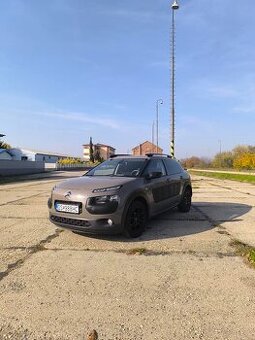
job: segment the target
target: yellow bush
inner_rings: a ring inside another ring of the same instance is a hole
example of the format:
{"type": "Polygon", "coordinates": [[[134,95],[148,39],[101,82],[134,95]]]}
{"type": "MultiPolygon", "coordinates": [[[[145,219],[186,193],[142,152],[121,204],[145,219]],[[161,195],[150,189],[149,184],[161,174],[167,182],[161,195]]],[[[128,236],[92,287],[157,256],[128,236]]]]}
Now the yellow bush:
{"type": "Polygon", "coordinates": [[[235,159],[234,160],[233,164],[234,168],[238,169],[242,169],[249,170],[255,169],[255,153],[243,153],[235,159]]]}
{"type": "Polygon", "coordinates": [[[59,164],[64,165],[82,164],[83,163],[80,159],[70,158],[66,158],[64,159],[60,159],[58,162],[59,164]]]}

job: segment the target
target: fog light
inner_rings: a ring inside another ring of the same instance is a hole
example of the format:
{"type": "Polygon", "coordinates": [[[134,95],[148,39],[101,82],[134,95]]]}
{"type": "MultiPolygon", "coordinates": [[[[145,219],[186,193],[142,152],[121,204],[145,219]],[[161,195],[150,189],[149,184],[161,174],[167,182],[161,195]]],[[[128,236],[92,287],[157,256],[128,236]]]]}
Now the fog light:
{"type": "Polygon", "coordinates": [[[109,226],[112,226],[113,225],[113,221],[110,219],[109,218],[107,222],[109,226]]]}

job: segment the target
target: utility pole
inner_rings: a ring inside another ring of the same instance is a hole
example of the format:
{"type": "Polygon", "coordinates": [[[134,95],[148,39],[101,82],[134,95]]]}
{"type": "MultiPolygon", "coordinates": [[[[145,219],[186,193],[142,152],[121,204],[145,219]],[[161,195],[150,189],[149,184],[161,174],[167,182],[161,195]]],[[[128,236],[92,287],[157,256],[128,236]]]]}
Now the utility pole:
{"type": "Polygon", "coordinates": [[[171,41],[171,135],[170,150],[170,154],[173,158],[174,157],[175,153],[175,11],[179,9],[179,5],[178,5],[177,1],[174,1],[171,7],[172,9],[172,20],[171,41]]]}

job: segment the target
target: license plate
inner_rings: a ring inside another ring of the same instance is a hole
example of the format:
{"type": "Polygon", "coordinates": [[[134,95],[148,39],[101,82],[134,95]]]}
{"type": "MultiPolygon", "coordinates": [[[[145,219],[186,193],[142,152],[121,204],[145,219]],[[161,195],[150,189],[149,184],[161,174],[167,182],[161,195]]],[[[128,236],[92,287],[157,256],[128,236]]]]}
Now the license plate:
{"type": "Polygon", "coordinates": [[[74,214],[79,214],[79,205],[77,204],[70,204],[60,203],[56,202],[55,205],[55,207],[56,211],[60,212],[64,212],[74,214]]]}

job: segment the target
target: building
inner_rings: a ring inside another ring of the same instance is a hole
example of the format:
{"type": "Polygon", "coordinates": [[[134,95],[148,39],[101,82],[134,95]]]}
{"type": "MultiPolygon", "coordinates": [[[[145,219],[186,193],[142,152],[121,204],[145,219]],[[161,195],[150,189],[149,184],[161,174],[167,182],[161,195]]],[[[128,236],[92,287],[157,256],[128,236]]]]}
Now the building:
{"type": "Polygon", "coordinates": [[[12,160],[12,156],[8,149],[0,149],[0,160],[12,160]]]}
{"type": "Polygon", "coordinates": [[[13,160],[32,161],[50,163],[57,163],[59,160],[71,157],[71,158],[75,158],[80,159],[77,157],[72,157],[68,155],[49,152],[32,150],[28,149],[18,148],[13,148],[8,151],[11,153],[12,157],[13,160]]]}
{"type": "Polygon", "coordinates": [[[158,146],[158,151],[156,145],[148,141],[145,141],[145,142],[139,145],[132,149],[132,154],[136,156],[144,155],[148,153],[157,153],[162,154],[163,151],[164,150],[159,147],[158,146]]]}
{"type": "MultiPolygon", "coordinates": [[[[98,144],[93,144],[93,150],[94,156],[97,151],[98,151],[100,155],[104,160],[108,159],[111,155],[115,154],[115,148],[112,147],[108,145],[102,144],[96,143],[98,144]]],[[[83,147],[83,158],[85,161],[89,161],[90,157],[90,144],[84,144],[83,147]]]]}

